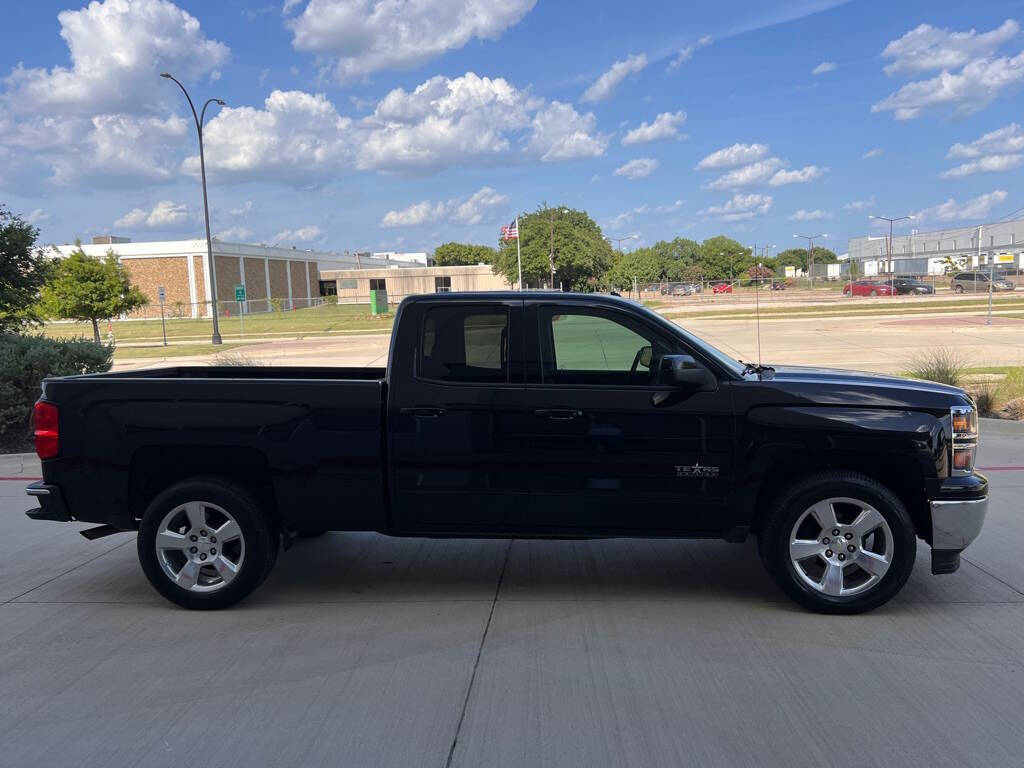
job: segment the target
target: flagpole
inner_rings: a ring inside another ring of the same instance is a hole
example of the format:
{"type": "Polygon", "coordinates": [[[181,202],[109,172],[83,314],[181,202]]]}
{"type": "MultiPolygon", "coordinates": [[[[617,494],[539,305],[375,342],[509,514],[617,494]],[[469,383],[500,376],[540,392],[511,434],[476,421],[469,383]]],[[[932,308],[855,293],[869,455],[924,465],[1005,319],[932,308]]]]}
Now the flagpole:
{"type": "Polygon", "coordinates": [[[519,290],[522,291],[523,289],[522,266],[521,259],[520,234],[518,224],[518,215],[515,220],[516,228],[517,254],[518,275],[519,281],[519,290]]]}

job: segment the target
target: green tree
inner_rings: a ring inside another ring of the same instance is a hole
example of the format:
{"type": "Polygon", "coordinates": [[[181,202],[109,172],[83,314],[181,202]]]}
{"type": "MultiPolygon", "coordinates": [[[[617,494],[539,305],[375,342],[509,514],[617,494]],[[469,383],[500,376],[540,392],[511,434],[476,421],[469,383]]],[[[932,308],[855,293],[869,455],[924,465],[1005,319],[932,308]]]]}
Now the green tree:
{"type": "Polygon", "coordinates": [[[621,252],[614,255],[612,265],[609,270],[605,273],[604,282],[611,287],[628,290],[632,288],[635,277],[639,284],[645,284],[660,281],[663,275],[663,263],[657,252],[652,248],[642,248],[629,252],[621,252]]]}
{"type": "MultiPolygon", "coordinates": [[[[806,272],[808,266],[807,249],[803,248],[793,248],[781,252],[775,256],[774,262],[777,267],[788,266],[794,266],[806,272]]],[[[838,260],[834,252],[826,248],[815,246],[813,253],[815,264],[834,263],[838,260]]]]}
{"type": "Polygon", "coordinates": [[[92,322],[94,341],[100,343],[98,321],[129,312],[147,303],[147,299],[136,286],[131,284],[128,273],[111,248],[103,259],[86,256],[80,246],[66,258],[55,263],[52,275],[41,291],[41,307],[48,316],[65,319],[86,320],[92,322]]]}
{"type": "MultiPolygon", "coordinates": [[[[591,282],[604,274],[611,265],[613,253],[611,246],[604,238],[600,228],[586,212],[559,207],[541,207],[535,212],[519,216],[519,232],[524,281],[538,283],[547,281],[550,277],[549,254],[553,240],[556,283],[575,289],[584,289],[591,282]]],[[[518,281],[516,240],[499,243],[499,249],[493,264],[494,272],[503,276],[512,284],[518,281]]]]}
{"type": "Polygon", "coordinates": [[[433,257],[436,266],[478,265],[482,263],[493,264],[497,253],[495,249],[485,245],[479,245],[449,242],[439,246],[435,249],[433,257]]]}
{"type": "Polygon", "coordinates": [[[712,279],[732,279],[748,269],[754,263],[751,253],[751,249],[732,239],[724,236],[716,236],[703,241],[701,248],[700,264],[705,278],[712,279]]]}
{"type": "Polygon", "coordinates": [[[28,324],[42,321],[37,311],[39,292],[50,273],[50,262],[35,245],[39,230],[5,207],[0,206],[0,333],[14,331],[28,324]]]}

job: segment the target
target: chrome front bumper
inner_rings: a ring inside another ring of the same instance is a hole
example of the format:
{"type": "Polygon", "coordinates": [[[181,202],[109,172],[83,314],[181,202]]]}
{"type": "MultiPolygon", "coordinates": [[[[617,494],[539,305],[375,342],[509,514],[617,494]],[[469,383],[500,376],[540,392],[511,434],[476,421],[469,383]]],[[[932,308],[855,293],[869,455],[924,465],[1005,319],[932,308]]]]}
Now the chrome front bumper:
{"type": "Polygon", "coordinates": [[[963,550],[976,538],[981,529],[988,508],[988,496],[979,499],[959,500],[934,500],[930,502],[932,526],[932,550],[963,550]]]}

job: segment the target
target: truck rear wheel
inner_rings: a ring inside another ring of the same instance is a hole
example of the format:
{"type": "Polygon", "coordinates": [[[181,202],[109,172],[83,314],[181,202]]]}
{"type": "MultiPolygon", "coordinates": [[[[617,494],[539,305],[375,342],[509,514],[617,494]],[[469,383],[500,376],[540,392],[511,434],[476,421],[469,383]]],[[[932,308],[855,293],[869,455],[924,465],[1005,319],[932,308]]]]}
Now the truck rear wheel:
{"type": "Polygon", "coordinates": [[[217,609],[229,606],[243,599],[265,580],[276,560],[279,538],[258,502],[242,488],[217,478],[203,478],[184,481],[169,487],[152,500],[141,520],[137,544],[139,558],[144,573],[156,590],[167,599],[188,609],[217,609]]]}
{"type": "Polygon", "coordinates": [[[897,497],[875,480],[854,472],[829,471],[807,477],[782,494],[771,509],[760,536],[760,550],[765,565],[782,589],[799,604],[817,612],[836,614],[862,613],[882,605],[898,593],[911,573],[916,555],[916,536],[910,515],[897,497]]]}

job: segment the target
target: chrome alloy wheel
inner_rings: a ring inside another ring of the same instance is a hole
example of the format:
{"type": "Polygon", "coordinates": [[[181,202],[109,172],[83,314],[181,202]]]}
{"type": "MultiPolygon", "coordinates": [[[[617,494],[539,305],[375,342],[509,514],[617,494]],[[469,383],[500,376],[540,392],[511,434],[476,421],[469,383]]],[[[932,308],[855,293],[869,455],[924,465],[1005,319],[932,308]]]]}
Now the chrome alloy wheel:
{"type": "Polygon", "coordinates": [[[892,562],[894,541],[890,527],[880,512],[865,502],[847,497],[832,497],[815,503],[799,517],[790,534],[789,552],[792,565],[798,577],[815,591],[834,597],[848,597],[866,592],[878,584],[887,572],[892,562]]]}
{"type": "Polygon", "coordinates": [[[208,593],[218,591],[233,581],[241,569],[245,554],[245,546],[241,529],[235,519],[220,506],[205,501],[192,501],[178,506],[167,513],[161,522],[157,532],[155,543],[157,558],[162,570],[172,583],[191,592],[208,593]]]}

